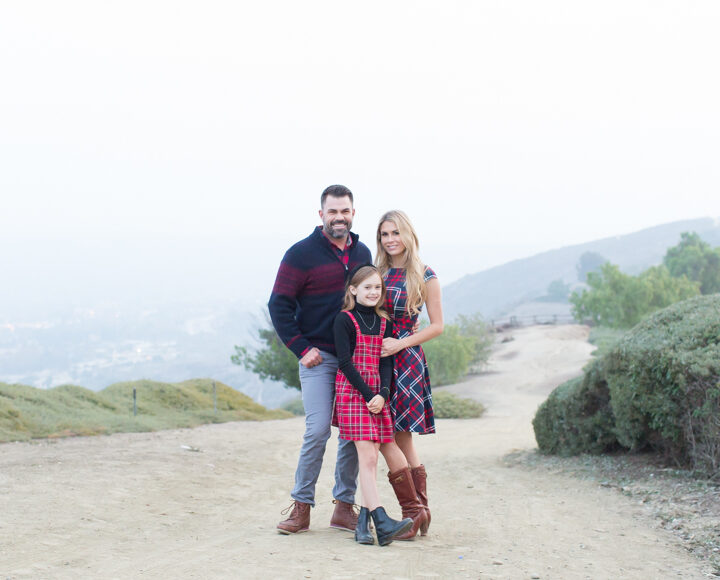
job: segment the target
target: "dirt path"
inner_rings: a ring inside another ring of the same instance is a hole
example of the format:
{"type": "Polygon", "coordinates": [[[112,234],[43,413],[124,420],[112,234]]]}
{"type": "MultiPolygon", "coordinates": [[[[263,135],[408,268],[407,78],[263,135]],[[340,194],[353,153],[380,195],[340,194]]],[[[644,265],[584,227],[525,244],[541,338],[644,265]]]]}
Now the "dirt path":
{"type": "MultiPolygon", "coordinates": [[[[396,542],[385,548],[355,545],[350,533],[329,529],[334,441],[330,443],[319,485],[310,533],[284,537],[274,531],[281,511],[287,504],[303,427],[302,419],[259,423],[236,423],[148,434],[130,434],[0,446],[0,578],[314,578],[410,578],[605,579],[704,578],[702,566],[667,532],[656,528],[641,507],[613,491],[567,477],[507,468],[500,459],[512,449],[535,447],[530,421],[536,408],[557,383],[578,373],[591,352],[584,327],[532,327],[513,332],[515,340],[498,346],[488,374],[447,389],[484,401],[489,411],[479,420],[438,420],[438,435],[421,439],[420,448],[429,473],[428,486],[434,513],[429,536],[412,542],[396,542]],[[199,453],[182,449],[182,445],[200,448],[199,453]]],[[[399,515],[384,477],[380,475],[380,492],[392,512],[399,515]]]]}

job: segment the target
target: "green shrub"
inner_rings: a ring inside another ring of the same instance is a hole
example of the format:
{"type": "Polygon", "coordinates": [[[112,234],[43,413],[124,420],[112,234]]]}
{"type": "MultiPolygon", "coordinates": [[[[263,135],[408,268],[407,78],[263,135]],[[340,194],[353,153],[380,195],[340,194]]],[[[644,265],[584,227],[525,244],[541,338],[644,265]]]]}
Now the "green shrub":
{"type": "Polygon", "coordinates": [[[619,341],[624,335],[626,331],[622,329],[616,329],[600,326],[593,326],[590,330],[588,341],[592,345],[596,346],[596,350],[592,354],[597,357],[605,354],[611,350],[619,341]]]}
{"type": "Polygon", "coordinates": [[[584,376],[569,380],[556,388],[538,410],[533,421],[533,426],[539,450],[543,453],[567,456],[584,452],[589,453],[601,453],[617,447],[617,441],[613,429],[613,418],[608,387],[603,376],[602,361],[596,360],[590,364],[584,376]]]}
{"type": "Polygon", "coordinates": [[[468,373],[471,363],[475,357],[477,341],[474,337],[461,335],[458,325],[445,325],[443,334],[425,343],[422,347],[425,352],[432,384],[438,386],[456,383],[468,373]]]}
{"type": "Polygon", "coordinates": [[[533,422],[540,450],[547,453],[568,454],[603,451],[617,444],[629,450],[657,450],[677,465],[695,470],[699,475],[720,480],[720,294],[693,298],[673,305],[652,315],[625,334],[606,354],[589,365],[582,379],[576,379],[558,387],[540,407],[533,422]]]}
{"type": "Polygon", "coordinates": [[[484,406],[479,402],[469,399],[460,397],[452,393],[444,391],[437,391],[433,393],[433,400],[434,414],[436,418],[476,418],[481,416],[485,410],[484,406]]]}
{"type": "Polygon", "coordinates": [[[631,330],[606,357],[606,374],[616,421],[616,431],[620,444],[631,449],[653,448],[662,451],[674,462],[711,476],[720,476],[720,294],[687,300],[657,313],[631,330]]]}

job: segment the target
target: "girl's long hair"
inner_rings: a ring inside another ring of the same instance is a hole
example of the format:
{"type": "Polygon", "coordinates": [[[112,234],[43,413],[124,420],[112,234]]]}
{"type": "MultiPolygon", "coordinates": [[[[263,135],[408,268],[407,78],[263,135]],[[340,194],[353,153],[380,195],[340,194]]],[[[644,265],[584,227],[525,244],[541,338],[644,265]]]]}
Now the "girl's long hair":
{"type": "Polygon", "coordinates": [[[380,229],[382,224],[389,221],[395,224],[405,248],[402,258],[402,266],[406,271],[407,311],[410,316],[418,314],[427,297],[426,285],[424,281],[425,267],[419,257],[419,243],[417,234],[408,217],[405,213],[399,210],[392,210],[387,212],[380,218],[377,229],[376,239],[377,243],[376,264],[383,278],[392,266],[391,258],[382,246],[380,229]]]}
{"type": "Polygon", "coordinates": [[[350,292],[350,285],[356,288],[363,282],[373,274],[378,275],[381,282],[381,296],[374,308],[375,312],[382,318],[389,319],[388,315],[384,308],[386,289],[384,281],[382,276],[376,267],[372,265],[367,265],[357,268],[351,275],[347,282],[346,287],[342,310],[347,311],[352,310],[356,304],[355,296],[350,292]]]}

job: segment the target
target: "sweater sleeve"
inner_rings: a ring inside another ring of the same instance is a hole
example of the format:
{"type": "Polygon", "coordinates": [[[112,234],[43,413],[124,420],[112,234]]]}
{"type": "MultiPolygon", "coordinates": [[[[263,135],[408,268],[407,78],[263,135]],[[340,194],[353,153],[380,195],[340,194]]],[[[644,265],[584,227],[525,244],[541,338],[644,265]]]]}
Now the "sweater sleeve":
{"type": "Polygon", "coordinates": [[[356,330],[349,316],[344,312],[340,312],[335,319],[333,330],[339,368],[354,388],[360,392],[366,402],[369,402],[374,396],[372,391],[355,367],[352,362],[352,358],[356,343],[356,330]]]}
{"type": "MultiPolygon", "coordinates": [[[[381,387],[379,393],[385,400],[387,402],[389,398],[390,389],[393,373],[394,356],[388,356],[380,358],[380,367],[379,367],[381,382],[381,387]]],[[[393,326],[391,320],[387,320],[385,331],[383,338],[393,337],[393,326]]]]}
{"type": "Polygon", "coordinates": [[[311,348],[311,344],[302,334],[296,318],[296,313],[298,305],[298,297],[303,287],[305,278],[304,273],[298,268],[293,266],[291,251],[288,251],[283,258],[278,271],[272,293],[268,304],[268,308],[273,325],[278,335],[287,348],[300,358],[311,348]]]}

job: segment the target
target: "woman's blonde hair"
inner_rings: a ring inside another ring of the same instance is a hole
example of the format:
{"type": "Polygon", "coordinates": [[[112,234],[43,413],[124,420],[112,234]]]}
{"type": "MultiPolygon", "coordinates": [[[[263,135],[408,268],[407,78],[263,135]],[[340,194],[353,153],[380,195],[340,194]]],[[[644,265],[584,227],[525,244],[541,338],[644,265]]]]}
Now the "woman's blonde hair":
{"type": "Polygon", "coordinates": [[[358,268],[352,272],[346,284],[346,289],[343,303],[342,310],[346,311],[351,310],[355,307],[356,303],[355,297],[350,290],[350,286],[357,287],[368,278],[374,274],[380,278],[381,284],[381,296],[374,308],[375,312],[382,318],[389,319],[388,315],[384,308],[386,289],[384,281],[382,276],[376,267],[372,265],[366,265],[358,268]]]}
{"type": "Polygon", "coordinates": [[[412,316],[418,314],[427,297],[426,285],[424,281],[425,267],[419,257],[419,241],[415,230],[407,215],[399,210],[392,210],[385,213],[379,220],[376,238],[377,243],[376,264],[383,278],[392,266],[391,258],[382,245],[381,236],[381,226],[386,222],[391,222],[396,226],[405,247],[401,262],[406,274],[407,301],[406,306],[408,314],[412,316]]]}

